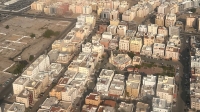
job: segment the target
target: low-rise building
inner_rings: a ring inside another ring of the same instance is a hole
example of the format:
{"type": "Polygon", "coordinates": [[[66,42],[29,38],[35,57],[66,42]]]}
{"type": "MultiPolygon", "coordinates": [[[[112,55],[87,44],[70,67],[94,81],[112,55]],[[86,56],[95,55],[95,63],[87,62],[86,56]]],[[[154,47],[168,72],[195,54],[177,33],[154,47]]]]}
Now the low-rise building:
{"type": "Polygon", "coordinates": [[[109,25],[107,28],[107,32],[111,32],[113,36],[114,35],[117,33],[117,26],[113,25],[109,25]]]}
{"type": "Polygon", "coordinates": [[[166,42],[165,37],[163,34],[158,34],[158,36],[157,34],[154,42],[157,43],[163,43],[164,44],[166,42]]]}
{"type": "Polygon", "coordinates": [[[189,27],[196,27],[197,25],[197,18],[194,16],[190,15],[190,16],[186,18],[186,26],[189,27]]]}
{"type": "Polygon", "coordinates": [[[61,93],[62,97],[63,102],[64,101],[73,102],[76,98],[78,93],[76,92],[79,91],[75,88],[69,85],[70,86],[65,86],[62,91],[61,93]]]}
{"type": "Polygon", "coordinates": [[[44,88],[42,88],[42,82],[39,81],[35,81],[35,80],[30,80],[26,86],[25,88],[28,90],[32,92],[34,100],[36,98],[39,96],[40,93],[42,93],[42,91],[44,91],[44,88]],[[43,89],[43,90],[42,90],[43,89]]]}
{"type": "Polygon", "coordinates": [[[114,76],[109,88],[109,96],[113,96],[118,97],[123,96],[124,92],[125,85],[124,84],[124,75],[119,74],[115,74],[115,76],[114,76]]]}
{"type": "Polygon", "coordinates": [[[169,26],[169,36],[178,35],[179,37],[180,31],[180,30],[178,26],[169,26]]]}
{"type": "Polygon", "coordinates": [[[126,34],[127,28],[128,30],[127,26],[123,25],[118,25],[117,28],[117,34],[120,36],[125,36],[126,34]]]}

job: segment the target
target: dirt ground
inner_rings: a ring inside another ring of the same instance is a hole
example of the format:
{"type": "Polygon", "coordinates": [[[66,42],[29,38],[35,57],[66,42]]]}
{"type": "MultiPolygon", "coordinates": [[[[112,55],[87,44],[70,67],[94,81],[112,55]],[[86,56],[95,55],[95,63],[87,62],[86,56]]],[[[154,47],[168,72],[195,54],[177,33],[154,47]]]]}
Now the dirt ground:
{"type": "Polygon", "coordinates": [[[61,32],[71,23],[67,21],[63,21],[49,20],[43,19],[37,19],[22,17],[15,17],[13,18],[2,23],[1,22],[0,31],[0,71],[1,71],[10,66],[13,62],[8,59],[12,58],[22,52],[21,56],[22,60],[27,60],[31,54],[32,55],[33,55],[37,53],[40,49],[40,48],[45,47],[47,48],[51,42],[51,41],[55,39],[55,37],[50,38],[46,38],[42,37],[42,34],[48,29],[53,30],[54,32],[58,31],[61,32]],[[35,34],[35,38],[31,38],[30,36],[32,33],[35,34]],[[64,25],[56,24],[60,22],[64,23],[64,25]],[[10,27],[6,29],[5,26],[9,25],[8,26],[10,27]]]}

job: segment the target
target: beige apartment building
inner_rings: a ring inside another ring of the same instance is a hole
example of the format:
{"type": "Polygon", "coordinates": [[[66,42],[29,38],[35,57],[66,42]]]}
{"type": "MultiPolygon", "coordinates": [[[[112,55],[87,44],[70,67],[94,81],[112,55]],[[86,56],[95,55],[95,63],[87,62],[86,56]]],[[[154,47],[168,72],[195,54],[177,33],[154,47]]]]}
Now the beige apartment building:
{"type": "Polygon", "coordinates": [[[128,29],[127,26],[123,25],[118,25],[117,30],[117,34],[120,36],[125,36],[126,34],[126,30],[128,29]]]}
{"type": "Polygon", "coordinates": [[[129,51],[130,49],[130,37],[124,36],[122,36],[119,41],[119,50],[124,51],[129,51]]]}
{"type": "Polygon", "coordinates": [[[55,86],[49,93],[49,96],[54,97],[55,97],[59,100],[63,99],[62,98],[62,94],[61,93],[64,88],[64,86],[60,86],[59,85],[55,86]]]}
{"type": "Polygon", "coordinates": [[[159,26],[164,26],[164,22],[165,14],[159,13],[156,15],[155,21],[155,25],[156,24],[159,26]]]}
{"type": "Polygon", "coordinates": [[[30,79],[27,77],[21,76],[15,80],[12,85],[13,85],[13,93],[16,95],[20,93],[25,87],[28,83],[30,79]]]}
{"type": "Polygon", "coordinates": [[[126,82],[126,91],[128,94],[128,96],[130,96],[134,98],[138,98],[139,94],[140,87],[141,81],[141,75],[139,74],[129,74],[128,80],[126,82]]]}
{"type": "Polygon", "coordinates": [[[31,104],[32,104],[34,99],[33,98],[33,93],[30,91],[26,89],[24,89],[20,94],[16,96],[16,102],[18,102],[24,104],[27,109],[31,104]]]}
{"type": "Polygon", "coordinates": [[[119,12],[116,10],[112,10],[110,13],[110,20],[114,20],[119,19],[119,12]]]}
{"type": "Polygon", "coordinates": [[[118,26],[120,21],[118,20],[120,19],[112,19],[114,20],[110,20],[110,25],[113,25],[118,26]]]}
{"type": "Polygon", "coordinates": [[[152,45],[154,43],[155,39],[155,35],[150,33],[146,33],[148,34],[145,34],[143,39],[144,41],[144,45],[152,45]]]}
{"type": "Polygon", "coordinates": [[[93,105],[98,106],[100,105],[101,101],[100,95],[99,95],[95,93],[90,93],[90,94],[86,96],[85,100],[85,104],[89,105],[93,105]]]}
{"type": "Polygon", "coordinates": [[[142,47],[142,38],[141,38],[134,37],[130,39],[130,51],[134,52],[135,53],[140,53],[140,51],[142,47]]]}
{"type": "Polygon", "coordinates": [[[168,29],[166,27],[162,26],[161,26],[159,27],[158,28],[158,34],[160,34],[164,36],[168,36],[168,29]]]}
{"type": "Polygon", "coordinates": [[[197,26],[197,18],[194,16],[190,15],[190,16],[186,18],[186,26],[189,27],[193,27],[197,26]]]}
{"type": "Polygon", "coordinates": [[[137,13],[130,10],[128,10],[126,11],[122,14],[122,20],[125,21],[131,21],[135,18],[136,14],[137,13]]]}

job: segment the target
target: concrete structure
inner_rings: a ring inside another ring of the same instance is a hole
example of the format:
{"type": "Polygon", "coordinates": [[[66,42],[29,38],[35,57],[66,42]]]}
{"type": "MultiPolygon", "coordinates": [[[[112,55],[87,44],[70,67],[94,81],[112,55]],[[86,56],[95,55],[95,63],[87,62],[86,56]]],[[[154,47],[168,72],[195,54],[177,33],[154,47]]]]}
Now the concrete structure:
{"type": "Polygon", "coordinates": [[[75,88],[71,86],[65,86],[61,93],[62,97],[62,100],[70,102],[74,103],[73,102],[76,98],[78,94],[77,91],[79,91],[75,88]]]}
{"type": "Polygon", "coordinates": [[[119,12],[117,10],[113,10],[111,11],[110,12],[110,19],[113,20],[119,19],[119,12]]]}
{"type": "Polygon", "coordinates": [[[168,36],[168,29],[165,27],[160,27],[162,26],[158,27],[158,34],[161,34],[165,36],[168,36]]]}
{"type": "Polygon", "coordinates": [[[102,34],[102,38],[111,40],[112,38],[112,33],[110,32],[105,32],[102,34]]]}
{"type": "Polygon", "coordinates": [[[26,89],[24,89],[20,94],[16,96],[16,102],[18,102],[24,104],[27,109],[30,105],[32,105],[34,99],[33,98],[33,93],[30,91],[26,89]]]}
{"type": "Polygon", "coordinates": [[[42,82],[32,80],[30,81],[29,81],[25,88],[31,92],[32,92],[34,100],[36,97],[37,99],[39,95],[43,90],[42,91],[43,86],[42,88],[42,82]]]}
{"type": "Polygon", "coordinates": [[[175,46],[177,45],[173,44],[175,43],[169,42],[168,42],[166,48],[165,53],[165,57],[166,59],[179,60],[179,55],[180,57],[179,52],[180,54],[180,48],[175,46]]]}
{"type": "Polygon", "coordinates": [[[94,93],[90,93],[90,94],[86,96],[85,100],[85,104],[89,105],[93,105],[98,106],[100,105],[101,101],[100,95],[94,93]]]}
{"type": "Polygon", "coordinates": [[[128,94],[128,96],[130,96],[134,98],[138,98],[139,96],[140,87],[141,81],[141,75],[139,74],[129,74],[128,79],[126,82],[126,91],[128,94]]]}
{"type": "Polygon", "coordinates": [[[140,53],[142,55],[151,57],[153,53],[153,50],[151,45],[143,45],[140,53]]]}
{"type": "Polygon", "coordinates": [[[113,25],[109,25],[107,28],[107,32],[111,32],[113,36],[114,35],[117,33],[117,26],[113,25]]]}
{"type": "Polygon", "coordinates": [[[165,43],[165,36],[162,34],[158,34],[157,36],[156,34],[155,43],[165,43]]]}
{"type": "Polygon", "coordinates": [[[118,109],[119,111],[132,112],[133,112],[134,106],[133,104],[129,104],[124,102],[121,102],[118,109]]]}
{"type": "Polygon", "coordinates": [[[137,102],[136,107],[136,112],[149,112],[150,110],[150,106],[147,104],[141,102],[137,102]]]}
{"type": "Polygon", "coordinates": [[[155,34],[153,35],[157,34],[158,26],[157,24],[148,24],[148,33],[155,34]]]}
{"type": "Polygon", "coordinates": [[[144,40],[143,44],[144,42],[144,45],[148,45],[148,46],[153,44],[155,40],[155,35],[151,33],[148,33],[144,34],[143,42],[144,40]]]}
{"type": "Polygon", "coordinates": [[[174,77],[163,76],[159,76],[158,78],[157,89],[156,94],[159,98],[164,99],[165,99],[167,103],[172,103],[174,102],[176,97],[173,96],[176,96],[177,92],[176,94],[177,87],[176,89],[175,81],[174,77]]]}
{"type": "Polygon", "coordinates": [[[152,101],[152,102],[153,111],[157,112],[155,111],[164,112],[171,112],[172,108],[172,106],[169,102],[168,104],[167,101],[165,99],[157,98],[154,97],[152,101]]]}
{"type": "Polygon", "coordinates": [[[133,37],[132,39],[131,37],[130,44],[130,51],[137,53],[139,53],[142,47],[142,39],[141,38],[133,37]]]}
{"type": "Polygon", "coordinates": [[[125,84],[124,83],[124,75],[120,74],[115,74],[112,81],[110,85],[109,92],[109,96],[112,96],[119,97],[124,95],[125,84]]]}
{"type": "Polygon", "coordinates": [[[122,70],[126,67],[130,65],[132,65],[132,59],[126,54],[119,54],[115,56],[114,57],[113,52],[111,52],[111,55],[109,59],[109,63],[110,63],[122,70]]]}
{"type": "Polygon", "coordinates": [[[120,36],[125,36],[126,34],[126,30],[128,29],[127,26],[123,25],[118,25],[117,30],[117,34],[120,36]]]}
{"type": "Polygon", "coordinates": [[[153,48],[153,53],[152,57],[157,58],[164,58],[165,54],[165,44],[159,43],[154,43],[153,48]]]}
{"type": "Polygon", "coordinates": [[[132,60],[132,64],[133,66],[137,65],[141,65],[142,62],[141,57],[137,56],[134,56],[132,60]]]}
{"type": "Polygon", "coordinates": [[[131,21],[135,18],[136,14],[137,13],[130,10],[128,10],[126,11],[122,14],[122,20],[125,21],[131,21]]]}
{"type": "Polygon", "coordinates": [[[47,98],[43,103],[41,106],[41,108],[46,109],[50,109],[51,107],[52,106],[58,104],[58,100],[54,97],[49,97],[51,98],[47,98]]]}
{"type": "Polygon", "coordinates": [[[119,41],[119,50],[124,51],[129,51],[130,49],[130,45],[129,47],[130,43],[130,37],[126,36],[122,36],[119,41]]]}
{"type": "Polygon", "coordinates": [[[171,13],[168,13],[167,15],[166,13],[165,24],[166,27],[173,26],[174,26],[176,21],[176,14],[171,13]]]}
{"type": "Polygon", "coordinates": [[[129,7],[129,3],[126,1],[121,1],[120,5],[118,7],[118,11],[121,13],[125,12],[129,7]]]}
{"type": "Polygon", "coordinates": [[[151,75],[147,75],[147,77],[143,77],[143,84],[141,88],[141,95],[140,93],[141,97],[149,97],[150,98],[156,94],[156,89],[155,91],[156,87],[156,76],[151,75]]]}
{"type": "Polygon", "coordinates": [[[147,33],[148,29],[149,28],[145,25],[138,25],[138,32],[140,32],[147,33]]]}
{"type": "Polygon", "coordinates": [[[161,13],[158,13],[156,16],[155,20],[155,24],[157,24],[159,26],[164,26],[164,21],[165,15],[161,13]]]}
{"type": "Polygon", "coordinates": [[[196,27],[197,25],[197,18],[194,16],[190,15],[190,16],[186,18],[186,26],[189,27],[196,27]]]}
{"type": "Polygon", "coordinates": [[[26,109],[24,104],[19,103],[15,102],[14,102],[7,111],[8,112],[25,112],[25,108],[26,109]]]}
{"type": "Polygon", "coordinates": [[[180,34],[180,30],[178,26],[169,26],[169,36],[177,35],[178,37],[180,34]]]}
{"type": "Polygon", "coordinates": [[[20,76],[20,77],[16,79],[13,83],[13,93],[16,95],[18,95],[25,87],[28,83],[29,82],[29,78],[28,77],[20,76]]]}
{"type": "Polygon", "coordinates": [[[98,79],[97,80],[96,89],[97,87],[97,92],[100,92],[101,94],[108,95],[108,93],[109,87],[114,75],[114,71],[112,70],[102,69],[102,70],[100,74],[98,79]]]}

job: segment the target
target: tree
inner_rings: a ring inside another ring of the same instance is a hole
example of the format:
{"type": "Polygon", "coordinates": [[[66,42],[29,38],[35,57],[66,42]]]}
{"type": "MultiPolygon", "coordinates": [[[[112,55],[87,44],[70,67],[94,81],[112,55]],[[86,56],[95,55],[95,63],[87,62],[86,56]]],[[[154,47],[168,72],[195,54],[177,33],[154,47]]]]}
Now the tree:
{"type": "Polygon", "coordinates": [[[190,11],[194,13],[196,12],[196,9],[194,8],[193,7],[190,11]]]}
{"type": "Polygon", "coordinates": [[[116,47],[116,50],[119,50],[119,47],[116,47]]]}
{"type": "Polygon", "coordinates": [[[60,32],[58,31],[55,32],[51,30],[47,29],[43,34],[42,36],[47,37],[45,38],[50,38],[52,36],[56,36],[60,34],[60,32]]]}
{"type": "Polygon", "coordinates": [[[129,52],[127,53],[130,58],[133,59],[134,55],[134,53],[133,52],[129,52]]]}
{"type": "Polygon", "coordinates": [[[33,61],[34,57],[35,56],[31,55],[29,57],[29,61],[33,61]]]}
{"type": "Polygon", "coordinates": [[[5,28],[8,29],[9,29],[9,25],[6,25],[5,28]]]}
{"type": "Polygon", "coordinates": [[[35,37],[35,34],[31,33],[30,37],[33,38],[35,37]]]}

